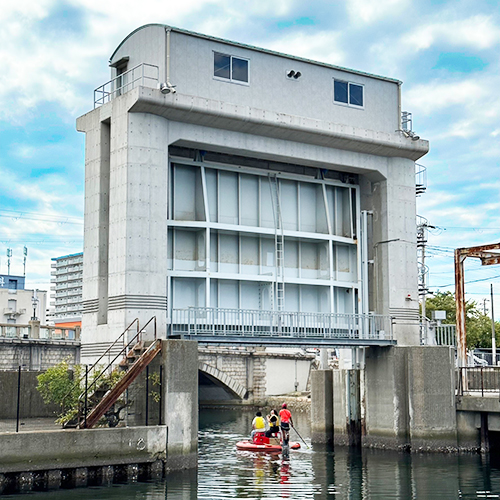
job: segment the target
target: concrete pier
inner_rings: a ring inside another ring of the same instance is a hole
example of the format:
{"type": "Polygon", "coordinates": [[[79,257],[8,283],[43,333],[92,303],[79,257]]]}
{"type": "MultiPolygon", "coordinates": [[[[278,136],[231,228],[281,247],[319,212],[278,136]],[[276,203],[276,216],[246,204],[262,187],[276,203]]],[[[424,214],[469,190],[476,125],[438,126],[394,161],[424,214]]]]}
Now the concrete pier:
{"type": "Polygon", "coordinates": [[[332,374],[333,390],[325,389],[322,381],[328,376],[320,371],[312,379],[311,410],[314,440],[318,442],[328,442],[331,432],[322,423],[326,403],[333,393],[333,437],[336,444],[368,447],[417,451],[447,451],[459,449],[458,427],[466,429],[469,434],[463,438],[469,445],[474,441],[474,431],[470,431],[466,416],[461,416],[457,426],[457,411],[455,402],[454,359],[452,350],[448,347],[429,346],[374,348],[367,349],[364,370],[334,370],[332,374]]]}
{"type": "Polygon", "coordinates": [[[314,403],[311,407],[311,441],[314,443],[329,444],[333,444],[333,375],[332,370],[319,370],[311,372],[311,399],[314,403]]]}

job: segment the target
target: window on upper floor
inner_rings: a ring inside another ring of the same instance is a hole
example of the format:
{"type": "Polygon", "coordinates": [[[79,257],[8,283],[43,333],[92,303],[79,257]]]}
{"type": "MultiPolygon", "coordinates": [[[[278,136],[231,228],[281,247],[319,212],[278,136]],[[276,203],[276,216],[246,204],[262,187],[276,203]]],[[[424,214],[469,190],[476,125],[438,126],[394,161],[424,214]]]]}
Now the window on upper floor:
{"type": "Polygon", "coordinates": [[[214,52],[214,76],[215,78],[229,81],[237,83],[249,83],[249,60],[225,54],[214,52]]]}
{"type": "Polygon", "coordinates": [[[361,108],[364,107],[364,86],[362,85],[350,82],[339,80],[334,79],[334,102],[347,105],[361,108]]]}

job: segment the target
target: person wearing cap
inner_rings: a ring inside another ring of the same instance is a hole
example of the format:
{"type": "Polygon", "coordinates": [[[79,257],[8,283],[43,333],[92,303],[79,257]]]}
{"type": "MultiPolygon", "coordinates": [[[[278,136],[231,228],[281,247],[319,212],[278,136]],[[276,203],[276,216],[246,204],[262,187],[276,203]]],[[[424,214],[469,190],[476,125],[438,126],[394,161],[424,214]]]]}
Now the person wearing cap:
{"type": "Polygon", "coordinates": [[[288,443],[289,438],[290,424],[293,428],[293,419],[291,413],[287,408],[287,404],[283,402],[282,408],[279,413],[280,422],[283,438],[283,443],[288,443]]]}

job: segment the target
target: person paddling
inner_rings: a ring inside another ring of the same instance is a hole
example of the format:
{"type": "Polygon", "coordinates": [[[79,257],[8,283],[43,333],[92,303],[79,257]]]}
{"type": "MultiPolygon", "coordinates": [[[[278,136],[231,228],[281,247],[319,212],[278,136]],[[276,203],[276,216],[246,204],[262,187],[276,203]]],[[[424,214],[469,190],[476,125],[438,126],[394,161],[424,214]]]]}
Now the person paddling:
{"type": "Polygon", "coordinates": [[[293,428],[293,419],[291,413],[287,408],[287,404],[283,402],[282,407],[279,413],[281,427],[283,438],[283,443],[288,444],[289,440],[290,424],[293,428]]]}

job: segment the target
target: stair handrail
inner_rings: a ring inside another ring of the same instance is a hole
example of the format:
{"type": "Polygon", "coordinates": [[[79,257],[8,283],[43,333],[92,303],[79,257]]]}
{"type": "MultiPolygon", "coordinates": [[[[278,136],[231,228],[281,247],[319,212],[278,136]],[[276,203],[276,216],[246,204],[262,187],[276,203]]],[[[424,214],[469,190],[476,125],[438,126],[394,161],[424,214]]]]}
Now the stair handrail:
{"type": "MultiPolygon", "coordinates": [[[[80,386],[81,383],[106,355],[108,355],[115,346],[124,336],[128,332],[132,326],[136,323],[136,337],[140,330],[139,319],[135,318],[126,328],[122,333],[106,350],[91,367],[86,369],[86,373],[82,376],[76,381],[72,384],[70,389],[64,397],[63,397],[61,405],[64,409],[64,404],[67,398],[71,393],[76,386],[80,386]]],[[[77,398],[80,399],[81,395],[77,398]]]]}
{"type": "MultiPolygon", "coordinates": [[[[100,373],[93,379],[91,384],[86,386],[84,391],[80,394],[79,398],[79,404],[83,398],[87,398],[91,388],[94,386],[101,377],[115,362],[119,357],[127,353],[129,347],[135,343],[141,341],[142,334],[145,330],[148,325],[154,320],[154,339],[157,340],[156,329],[156,316],[153,316],[132,338],[120,351],[108,365],[102,369],[100,373]]],[[[97,363],[95,363],[92,368],[94,368],[97,363]]]]}

